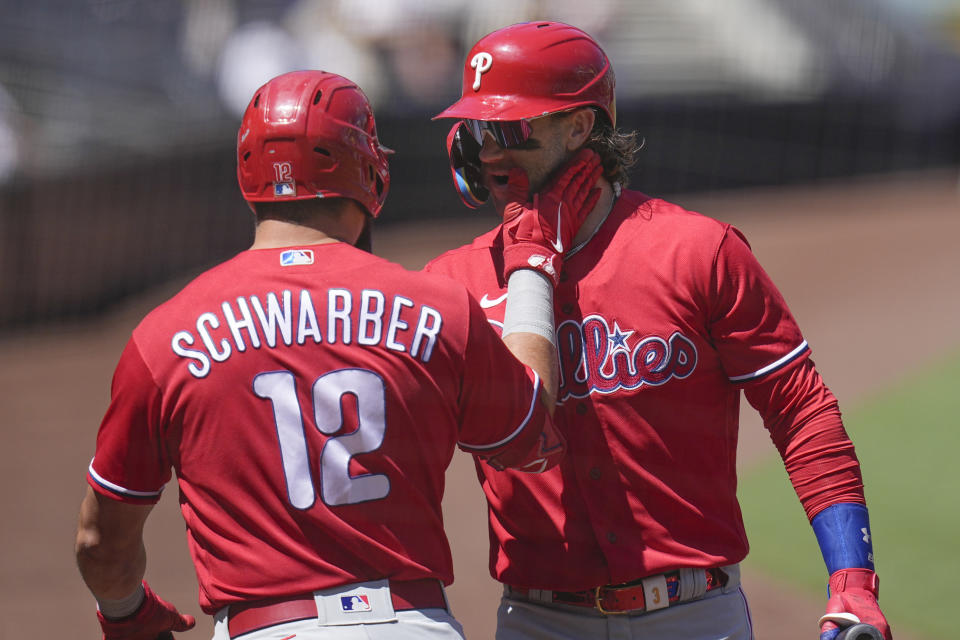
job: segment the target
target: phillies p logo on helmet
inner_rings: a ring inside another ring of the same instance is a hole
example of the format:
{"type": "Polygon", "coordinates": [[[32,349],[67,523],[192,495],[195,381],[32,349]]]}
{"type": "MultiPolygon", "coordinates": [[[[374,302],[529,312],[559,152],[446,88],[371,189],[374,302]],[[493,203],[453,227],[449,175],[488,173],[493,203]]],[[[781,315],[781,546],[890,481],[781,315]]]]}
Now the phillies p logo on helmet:
{"type": "Polygon", "coordinates": [[[493,58],[488,52],[479,52],[472,57],[470,64],[471,68],[476,69],[474,82],[472,86],[474,91],[479,91],[481,84],[481,76],[491,68],[493,58]]]}

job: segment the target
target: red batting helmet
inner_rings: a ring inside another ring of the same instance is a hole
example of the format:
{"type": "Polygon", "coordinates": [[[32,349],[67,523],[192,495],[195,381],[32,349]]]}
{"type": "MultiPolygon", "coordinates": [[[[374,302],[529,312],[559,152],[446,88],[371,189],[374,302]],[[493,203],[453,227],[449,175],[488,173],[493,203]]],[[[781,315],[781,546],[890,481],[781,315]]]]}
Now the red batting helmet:
{"type": "Polygon", "coordinates": [[[462,98],[435,117],[482,120],[517,120],[528,119],[581,106],[597,106],[613,126],[616,120],[614,72],[608,58],[596,41],[580,29],[558,22],[529,22],[505,27],[482,38],[468,53],[464,67],[462,98]]]}
{"type": "Polygon", "coordinates": [[[389,187],[388,150],[379,144],[373,113],[366,96],[358,86],[342,76],[321,71],[295,71],[275,77],[257,90],[246,109],[238,135],[238,179],[244,198],[249,202],[259,202],[332,197],[344,197],[357,200],[374,218],[380,213],[389,187]]]}

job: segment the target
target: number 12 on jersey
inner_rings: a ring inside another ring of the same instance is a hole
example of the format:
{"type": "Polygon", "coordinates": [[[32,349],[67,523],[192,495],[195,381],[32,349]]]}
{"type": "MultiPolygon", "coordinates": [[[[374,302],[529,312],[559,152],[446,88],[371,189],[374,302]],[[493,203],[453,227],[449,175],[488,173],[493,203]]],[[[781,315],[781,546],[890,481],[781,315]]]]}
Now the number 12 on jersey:
{"type": "MultiPolygon", "coordinates": [[[[329,506],[339,506],[386,498],[390,491],[390,479],[384,474],[349,475],[350,460],[357,455],[374,451],[382,445],[385,432],[385,384],[380,376],[365,369],[341,369],[321,375],[312,383],[311,394],[316,427],[320,432],[333,437],[327,438],[320,456],[320,483],[323,502],[329,506]],[[358,417],[358,428],[350,433],[334,436],[343,426],[342,399],[345,394],[355,395],[358,417]]],[[[297,398],[295,376],[291,371],[282,370],[260,373],[253,379],[253,390],[257,396],[271,401],[289,501],[293,507],[303,510],[313,506],[316,496],[313,474],[310,468],[305,429],[300,404],[297,398]]]]}

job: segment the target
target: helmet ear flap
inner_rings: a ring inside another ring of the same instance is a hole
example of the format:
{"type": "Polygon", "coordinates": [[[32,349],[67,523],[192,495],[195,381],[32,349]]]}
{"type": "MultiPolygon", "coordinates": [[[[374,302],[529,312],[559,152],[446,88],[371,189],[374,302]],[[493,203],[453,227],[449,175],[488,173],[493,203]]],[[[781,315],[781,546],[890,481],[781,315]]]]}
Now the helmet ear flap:
{"type": "Polygon", "coordinates": [[[377,161],[368,165],[367,174],[369,181],[369,191],[371,194],[376,212],[370,211],[376,218],[386,199],[390,184],[390,176],[388,168],[388,157],[394,153],[393,150],[383,146],[378,143],[375,150],[375,154],[377,161]]]}
{"type": "Polygon", "coordinates": [[[447,148],[453,182],[463,202],[470,208],[477,208],[487,201],[490,194],[488,189],[483,186],[479,159],[480,145],[469,131],[464,121],[460,120],[454,124],[447,136],[447,148]]]}

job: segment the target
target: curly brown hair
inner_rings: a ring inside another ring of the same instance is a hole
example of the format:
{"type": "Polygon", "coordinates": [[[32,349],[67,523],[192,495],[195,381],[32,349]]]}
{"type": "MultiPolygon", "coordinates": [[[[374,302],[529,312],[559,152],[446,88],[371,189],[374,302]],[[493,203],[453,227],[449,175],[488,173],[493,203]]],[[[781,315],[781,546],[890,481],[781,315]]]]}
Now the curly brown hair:
{"type": "Polygon", "coordinates": [[[595,110],[597,114],[594,125],[586,145],[600,155],[605,178],[612,183],[619,183],[622,187],[626,187],[629,180],[629,170],[636,164],[636,155],[644,145],[644,140],[637,131],[622,131],[615,128],[601,112],[595,110]]]}

